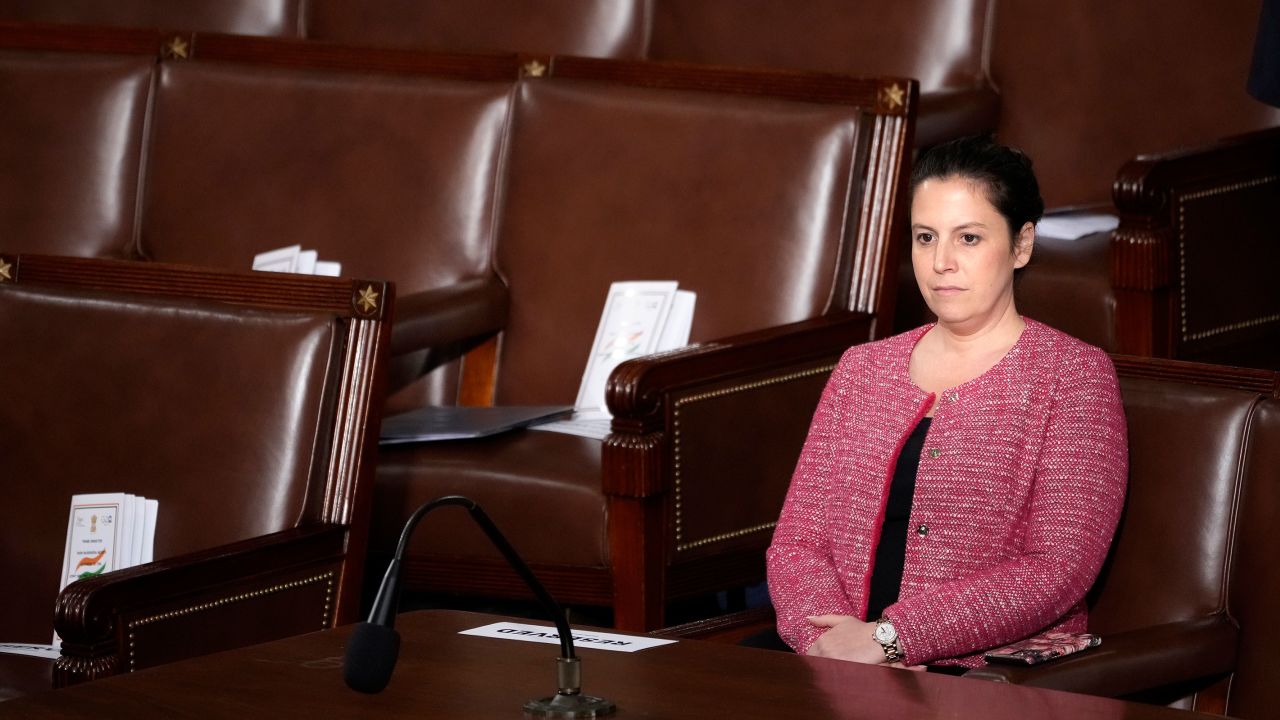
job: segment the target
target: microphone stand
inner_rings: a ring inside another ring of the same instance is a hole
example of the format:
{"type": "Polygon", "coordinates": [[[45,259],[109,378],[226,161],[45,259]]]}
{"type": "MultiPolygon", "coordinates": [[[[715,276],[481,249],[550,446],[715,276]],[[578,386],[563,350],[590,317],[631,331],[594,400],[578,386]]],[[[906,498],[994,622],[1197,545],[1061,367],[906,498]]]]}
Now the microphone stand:
{"type": "Polygon", "coordinates": [[[401,566],[411,535],[421,519],[436,508],[448,505],[464,507],[494,545],[534,594],[555,623],[562,653],[557,660],[557,691],[554,696],[528,701],[523,707],[526,716],[538,718],[593,718],[612,714],[617,708],[613,702],[602,698],[581,694],[581,660],[575,655],[571,629],[559,604],[549,593],[479,505],[469,498],[454,495],[437,498],[419,507],[410,517],[402,531],[395,556],[388,567],[372,607],[368,622],[359,624],[347,652],[345,674],[348,685],[363,692],[380,692],[390,678],[399,644],[398,636],[392,630],[399,605],[401,566]],[[365,677],[351,667],[361,654],[352,650],[363,645],[355,634],[374,632],[373,641],[391,655],[388,664],[375,662],[374,678],[365,677]],[[394,644],[377,634],[394,635],[394,644]]]}

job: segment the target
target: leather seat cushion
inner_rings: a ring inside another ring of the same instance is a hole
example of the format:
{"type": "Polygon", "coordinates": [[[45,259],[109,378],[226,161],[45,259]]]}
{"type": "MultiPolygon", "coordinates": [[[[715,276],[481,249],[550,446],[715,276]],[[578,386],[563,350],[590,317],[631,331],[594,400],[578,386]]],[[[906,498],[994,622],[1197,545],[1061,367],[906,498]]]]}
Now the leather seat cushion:
{"type": "MultiPolygon", "coordinates": [[[[461,494],[476,500],[522,557],[531,564],[550,563],[563,566],[604,567],[608,565],[607,506],[601,487],[601,441],[545,431],[523,430],[481,439],[382,447],[375,486],[370,544],[374,554],[392,554],[408,515],[420,505],[442,495],[461,494]]],[[[423,520],[409,548],[411,557],[499,557],[497,550],[461,509],[445,508],[423,520]]]]}
{"type": "MultiPolygon", "coordinates": [[[[52,680],[53,661],[48,659],[20,655],[0,654],[0,702],[11,699],[53,689],[52,680]]],[[[4,638],[5,642],[15,641],[13,638],[4,638]]],[[[48,642],[49,638],[45,637],[41,642],[48,642]]]]}

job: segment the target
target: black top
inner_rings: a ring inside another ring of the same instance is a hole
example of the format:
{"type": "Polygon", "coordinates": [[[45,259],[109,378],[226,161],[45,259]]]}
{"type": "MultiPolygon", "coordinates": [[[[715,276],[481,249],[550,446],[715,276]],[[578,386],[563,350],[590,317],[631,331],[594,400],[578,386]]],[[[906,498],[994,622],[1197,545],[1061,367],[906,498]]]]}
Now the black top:
{"type": "Polygon", "coordinates": [[[886,504],[885,515],[875,556],[870,584],[866,621],[879,619],[884,609],[898,600],[905,559],[905,548],[918,468],[925,438],[932,419],[925,416],[908,436],[896,462],[886,504]]]}

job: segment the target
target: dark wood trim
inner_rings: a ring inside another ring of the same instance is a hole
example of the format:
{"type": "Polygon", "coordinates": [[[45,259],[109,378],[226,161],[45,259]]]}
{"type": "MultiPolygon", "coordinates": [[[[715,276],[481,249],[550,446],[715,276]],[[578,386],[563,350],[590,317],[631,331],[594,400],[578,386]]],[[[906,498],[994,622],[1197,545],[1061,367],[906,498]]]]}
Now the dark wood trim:
{"type": "Polygon", "coordinates": [[[156,30],[39,23],[0,22],[0,50],[22,50],[144,55],[159,59],[163,45],[170,34],[156,30]]]}
{"type": "Polygon", "coordinates": [[[1146,378],[1234,389],[1258,393],[1271,397],[1280,398],[1280,372],[1268,370],[1191,362],[1170,359],[1121,355],[1112,355],[1118,375],[1122,378],[1146,378]]]}

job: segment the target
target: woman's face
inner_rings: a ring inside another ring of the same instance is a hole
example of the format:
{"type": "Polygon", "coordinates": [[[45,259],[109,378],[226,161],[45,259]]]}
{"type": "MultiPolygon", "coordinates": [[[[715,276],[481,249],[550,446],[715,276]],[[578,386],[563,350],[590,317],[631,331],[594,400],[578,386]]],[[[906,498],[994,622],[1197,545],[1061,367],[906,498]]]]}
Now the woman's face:
{"type": "Polygon", "coordinates": [[[1016,312],[1013,306],[1013,271],[1029,262],[1034,241],[1034,225],[1027,222],[1018,233],[1016,245],[1012,245],[1007,221],[986,198],[981,185],[967,178],[930,178],[917,185],[911,206],[912,260],[915,278],[925,301],[942,324],[960,331],[975,331],[992,325],[1007,312],[1016,312]]]}

